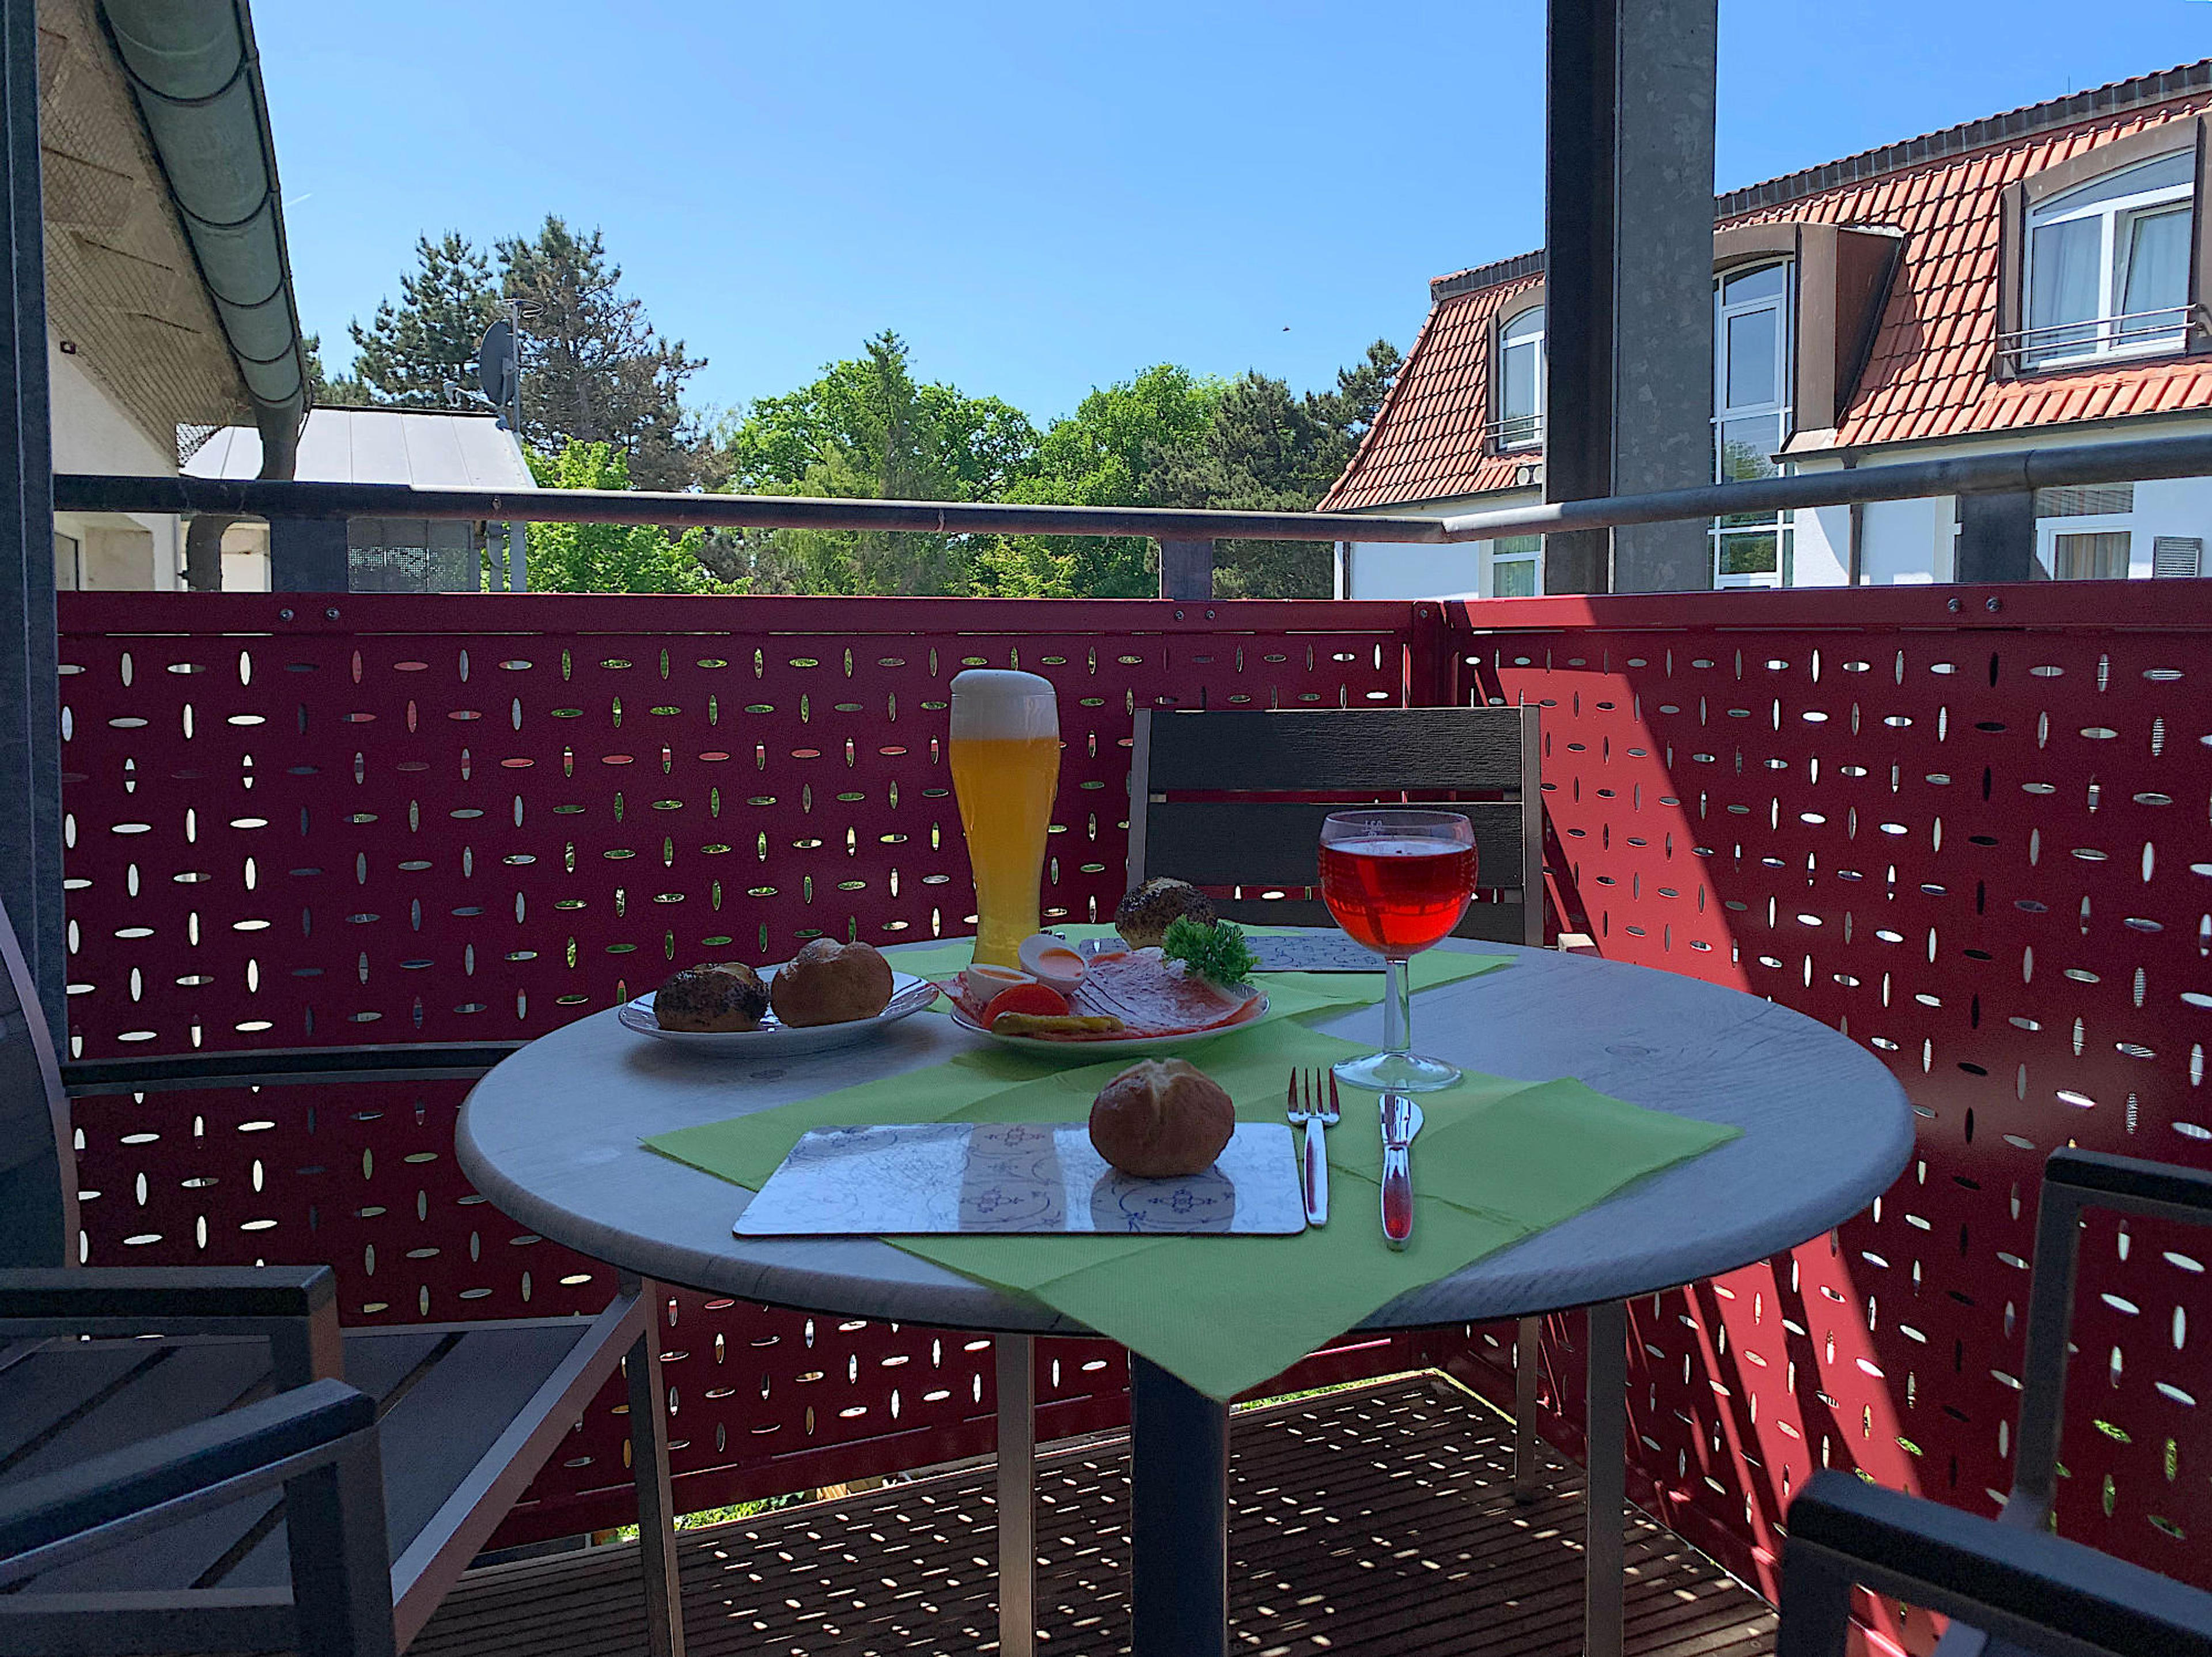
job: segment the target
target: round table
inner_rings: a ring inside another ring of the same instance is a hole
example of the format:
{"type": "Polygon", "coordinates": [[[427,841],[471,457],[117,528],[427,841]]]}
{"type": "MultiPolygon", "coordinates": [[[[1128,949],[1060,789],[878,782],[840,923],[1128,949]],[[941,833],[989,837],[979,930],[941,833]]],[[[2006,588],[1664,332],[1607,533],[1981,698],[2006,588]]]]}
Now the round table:
{"type": "MultiPolygon", "coordinates": [[[[1589,1307],[1589,1652],[1619,1651],[1626,1298],[1723,1273],[1797,1245],[1859,1212],[1905,1167],[1913,1143],[1911,1109],[1887,1067],[1844,1036],[1787,1008],[1679,975],[1547,950],[1452,940],[1443,947],[1514,956],[1512,967],[1424,991],[1413,1023],[1421,1049],[1476,1071],[1534,1081],[1567,1075],[1635,1104],[1741,1127],[1741,1136],[1382,1307],[1358,1326],[1384,1330],[1523,1317],[1589,1307]]],[[[642,1148],[641,1137],[795,1101],[826,1090],[931,1065],[980,1040],[933,1014],[908,1018],[874,1042],[757,1069],[738,1069],[623,1032],[609,1010],[535,1040],[482,1078],[463,1109],[457,1136],[460,1165],[480,1192],[531,1230],[627,1271],[708,1292],[831,1314],[1024,1335],[1089,1333],[1060,1315],[871,1239],[739,1239],[729,1228],[750,1197],[742,1189],[642,1148]]],[[[1226,1410],[1139,1359],[1133,1360],[1133,1650],[1225,1651],[1226,1410]],[[1209,1623],[1223,1629],[1218,1642],[1190,1636],[1209,1623]]],[[[1379,1005],[1321,1026],[1352,1040],[1380,1041],[1379,1005]]],[[[1027,1395],[1026,1342],[1003,1343],[999,1377],[1027,1395]]],[[[1001,1608],[1026,1599],[1010,1582],[1001,1608]]]]}

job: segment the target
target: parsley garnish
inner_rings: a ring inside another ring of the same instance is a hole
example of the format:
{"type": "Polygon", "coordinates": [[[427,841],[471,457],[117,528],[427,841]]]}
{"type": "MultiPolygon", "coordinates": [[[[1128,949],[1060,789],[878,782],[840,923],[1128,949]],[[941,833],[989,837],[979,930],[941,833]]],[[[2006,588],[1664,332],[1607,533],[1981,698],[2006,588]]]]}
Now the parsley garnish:
{"type": "Polygon", "coordinates": [[[1183,960],[1188,972],[1227,990],[1240,987],[1260,965],[1239,927],[1227,921],[1203,924],[1187,917],[1178,917],[1168,928],[1162,944],[1163,958],[1183,960]]]}

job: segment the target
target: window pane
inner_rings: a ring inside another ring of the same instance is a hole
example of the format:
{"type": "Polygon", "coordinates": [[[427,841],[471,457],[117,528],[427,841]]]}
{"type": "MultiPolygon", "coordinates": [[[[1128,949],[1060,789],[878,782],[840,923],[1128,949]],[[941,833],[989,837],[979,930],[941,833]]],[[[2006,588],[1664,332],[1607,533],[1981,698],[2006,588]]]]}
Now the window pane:
{"type": "Polygon", "coordinates": [[[1775,476],[1778,471],[1769,458],[1782,447],[1781,417],[1778,414],[1734,418],[1721,423],[1718,462],[1721,482],[1735,482],[1775,476]]]}
{"type": "Polygon", "coordinates": [[[1497,557],[1532,557],[1540,553],[1542,537],[1539,534],[1528,534],[1498,538],[1492,544],[1493,553],[1497,557]]]}
{"type": "Polygon", "coordinates": [[[2131,537],[2128,531],[2062,534],[2053,537],[2054,576],[2058,579],[2126,579],[2129,574],[2129,557],[2131,537]]]}
{"type": "Polygon", "coordinates": [[[1718,574],[1723,576],[1777,573],[1778,570],[1778,536],[1773,531],[1747,533],[1723,533],[1718,536],[1718,574]]]}
{"type": "Polygon", "coordinates": [[[1503,411],[1509,417],[1533,415],[1535,411],[1539,355],[1534,344],[1517,344],[1504,351],[1502,372],[1503,411]]]}
{"type": "MultiPolygon", "coordinates": [[[[2186,302],[2191,211],[2186,208],[2138,216],[2129,222],[2122,312],[2132,314],[2182,306],[2186,302]]],[[[2178,331],[2183,320],[2179,315],[2148,319],[2126,329],[2127,334],[2178,331]]]]}
{"type": "Polygon", "coordinates": [[[1509,343],[1534,338],[1542,332],[1546,309],[1540,306],[1522,312],[1512,319],[1502,331],[1502,338],[1509,343]]]}
{"type": "Polygon", "coordinates": [[[1726,392],[1728,409],[1762,406],[1781,401],[1777,374],[1781,315],[1778,308],[1729,318],[1725,346],[1727,356],[1726,392]]]}
{"type": "Polygon", "coordinates": [[[2090,218],[2039,227],[2033,232],[2030,274],[2029,328],[2052,331],[2037,335],[2027,343],[2038,353],[2094,343],[2098,332],[2094,326],[2061,328],[2058,324],[2093,323],[2099,314],[2099,265],[2103,220],[2090,218]]]}
{"type": "Polygon", "coordinates": [[[1787,267],[1785,264],[1776,264],[1726,278],[1723,288],[1723,303],[1729,305],[1762,297],[1782,295],[1787,267]]]}
{"type": "Polygon", "coordinates": [[[1498,597],[1532,596],[1535,594],[1535,562],[1525,559],[1496,564],[1493,568],[1493,594],[1498,597]]]}

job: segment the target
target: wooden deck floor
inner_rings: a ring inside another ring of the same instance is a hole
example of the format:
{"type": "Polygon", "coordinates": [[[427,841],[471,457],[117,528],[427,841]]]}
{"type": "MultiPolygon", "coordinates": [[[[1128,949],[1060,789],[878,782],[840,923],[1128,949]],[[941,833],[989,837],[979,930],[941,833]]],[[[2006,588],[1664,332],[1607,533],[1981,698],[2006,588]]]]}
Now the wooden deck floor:
{"type": "MultiPolygon", "coordinates": [[[[1237,1416],[1232,1433],[1231,1645],[1260,1657],[1576,1657],[1580,1650],[1583,1506],[1579,1471],[1562,1465],[1546,1497],[1522,1509],[1503,1499],[1510,1469],[1510,1425],[1485,1407],[1418,1379],[1237,1416]]],[[[966,1654],[996,1650],[991,1474],[987,1469],[942,1476],[683,1534],[682,1566],[690,1657],[866,1657],[869,1654],[966,1654]]],[[[487,1568],[470,1574],[410,1648],[410,1657],[624,1657],[645,1648],[635,1548],[614,1547],[487,1568]]],[[[1127,1649],[1126,1441],[1094,1441],[1041,1459],[1038,1480],[1038,1651],[1068,1657],[1127,1649]]],[[[1766,1657],[1773,1647],[1773,1617],[1765,1603],[1632,1509],[1629,1516],[1628,1650],[1637,1657],[1766,1657]]]]}

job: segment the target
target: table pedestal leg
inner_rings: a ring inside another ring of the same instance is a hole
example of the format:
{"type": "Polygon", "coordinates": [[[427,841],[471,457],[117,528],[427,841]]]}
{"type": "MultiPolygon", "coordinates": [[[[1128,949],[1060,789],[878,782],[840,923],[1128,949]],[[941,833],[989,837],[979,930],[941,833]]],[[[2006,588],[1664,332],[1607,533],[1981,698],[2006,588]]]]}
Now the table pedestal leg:
{"type": "Polygon", "coordinates": [[[1227,1657],[1228,1407],[1196,1392],[1167,1372],[1131,1354],[1132,1483],[1132,1657],[1227,1657]]]}
{"type": "Polygon", "coordinates": [[[1607,1301],[1587,1308],[1585,1630],[1585,1657],[1621,1657],[1624,1637],[1625,1545],[1624,1538],[1626,1337],[1626,1307],[1620,1301],[1607,1301]]]}
{"type": "Polygon", "coordinates": [[[1002,1333],[995,1337],[997,1441],[998,1572],[1000,1648],[1002,1657],[1033,1657],[1035,1638],[1034,1588],[1035,1542],[1035,1398],[1032,1337],[1002,1333]]]}

